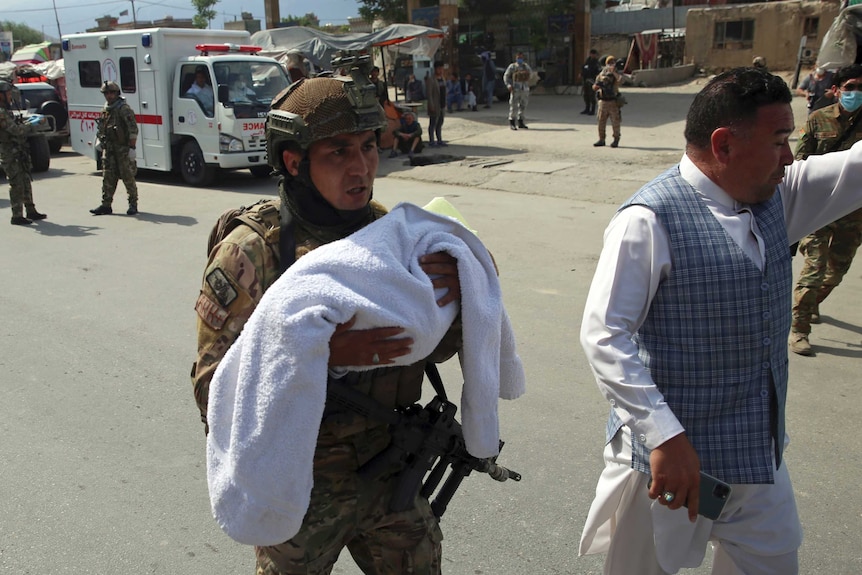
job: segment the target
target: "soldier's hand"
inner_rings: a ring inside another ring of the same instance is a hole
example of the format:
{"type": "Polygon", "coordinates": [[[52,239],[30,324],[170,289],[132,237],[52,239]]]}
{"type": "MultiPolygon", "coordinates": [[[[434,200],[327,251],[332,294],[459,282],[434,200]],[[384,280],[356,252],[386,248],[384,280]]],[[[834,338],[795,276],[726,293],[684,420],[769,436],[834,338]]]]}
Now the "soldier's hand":
{"type": "Polygon", "coordinates": [[[412,338],[394,338],[405,331],[402,327],[391,327],[375,328],[364,330],[351,330],[356,320],[355,316],[345,323],[337,325],[329,343],[330,353],[329,366],[364,366],[387,365],[394,363],[395,359],[410,353],[414,342],[412,338]]]}
{"type": "Polygon", "coordinates": [[[460,301],[460,282],[457,265],[457,260],[446,252],[437,252],[437,253],[425,255],[419,258],[420,266],[432,279],[432,284],[434,288],[446,288],[447,290],[441,298],[437,300],[438,306],[442,307],[452,302],[460,301]]]}

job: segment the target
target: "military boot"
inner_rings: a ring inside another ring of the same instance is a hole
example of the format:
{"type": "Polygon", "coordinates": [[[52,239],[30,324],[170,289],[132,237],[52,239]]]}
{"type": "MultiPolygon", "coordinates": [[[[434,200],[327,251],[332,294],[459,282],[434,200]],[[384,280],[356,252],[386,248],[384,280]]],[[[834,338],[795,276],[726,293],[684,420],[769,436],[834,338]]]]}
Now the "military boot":
{"type": "Polygon", "coordinates": [[[517,130],[518,128],[516,126],[514,118],[509,120],[510,128],[512,130],[517,130]]]}
{"type": "Polygon", "coordinates": [[[33,223],[33,221],[23,216],[13,216],[11,219],[11,225],[29,225],[33,223]]]}
{"type": "Polygon", "coordinates": [[[128,216],[129,215],[136,215],[138,212],[137,203],[130,203],[128,208],[126,212],[128,216]]]}
{"type": "Polygon", "coordinates": [[[523,119],[519,119],[518,122],[517,127],[520,129],[528,129],[528,126],[524,123],[523,119]]]}
{"type": "Polygon", "coordinates": [[[48,217],[46,214],[38,212],[36,209],[35,205],[28,205],[26,208],[26,218],[32,220],[42,220],[48,217]]]}
{"type": "Polygon", "coordinates": [[[615,148],[617,148],[619,144],[619,138],[614,138],[611,144],[610,143],[610,147],[615,148]]]}
{"type": "Polygon", "coordinates": [[[815,355],[808,340],[808,334],[791,331],[789,338],[789,347],[792,352],[804,356],[813,356],[815,355]]]}
{"type": "Polygon", "coordinates": [[[599,140],[592,145],[595,147],[601,147],[605,146],[605,140],[603,139],[601,139],[599,140]]]}
{"type": "Polygon", "coordinates": [[[90,210],[90,213],[94,215],[108,215],[112,214],[112,206],[101,205],[98,207],[90,210]]]}

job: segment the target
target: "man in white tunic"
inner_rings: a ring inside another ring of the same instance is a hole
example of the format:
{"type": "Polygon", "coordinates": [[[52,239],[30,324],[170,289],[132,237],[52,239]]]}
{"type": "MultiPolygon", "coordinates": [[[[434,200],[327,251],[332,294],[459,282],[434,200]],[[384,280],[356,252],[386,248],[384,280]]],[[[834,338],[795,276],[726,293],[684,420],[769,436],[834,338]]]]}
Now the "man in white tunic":
{"type": "Polygon", "coordinates": [[[686,119],[686,153],[678,164],[645,186],[621,207],[605,231],[604,245],[587,301],[580,338],[601,391],[611,406],[604,467],[581,539],[579,554],[606,553],[605,574],[659,575],[701,565],[708,540],[715,545],[714,574],[796,574],[802,534],[784,454],[787,381],[787,341],[792,277],[788,246],[829,221],[862,206],[862,147],[794,162],[788,139],[794,130],[791,93],[782,79],[761,70],[743,67],[718,75],[696,96],[686,119]],[[732,494],[715,522],[698,515],[700,470],[731,484],[732,494]]]}

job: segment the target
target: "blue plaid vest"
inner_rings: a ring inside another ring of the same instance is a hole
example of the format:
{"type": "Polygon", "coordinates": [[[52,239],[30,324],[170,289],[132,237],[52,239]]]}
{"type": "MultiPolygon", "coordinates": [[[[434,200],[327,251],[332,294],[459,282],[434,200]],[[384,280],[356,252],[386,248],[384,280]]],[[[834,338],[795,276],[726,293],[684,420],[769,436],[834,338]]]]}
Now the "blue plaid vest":
{"type": "MultiPolygon", "coordinates": [[[[634,336],[639,355],[699,455],[703,471],[732,484],[773,483],[773,454],[780,463],[784,440],[785,407],[788,375],[787,341],[790,325],[792,271],[781,196],[777,193],[766,203],[750,206],[766,246],[765,270],[761,272],[727,233],[689,184],[682,179],[677,165],[640,190],[622,206],[643,205],[653,210],[669,235],[672,264],[671,276],[661,283],[643,325],[634,336]]],[[[649,474],[649,451],[633,433],[633,468],[649,474]]],[[[608,426],[609,440],[623,424],[612,411],[608,426]]]]}

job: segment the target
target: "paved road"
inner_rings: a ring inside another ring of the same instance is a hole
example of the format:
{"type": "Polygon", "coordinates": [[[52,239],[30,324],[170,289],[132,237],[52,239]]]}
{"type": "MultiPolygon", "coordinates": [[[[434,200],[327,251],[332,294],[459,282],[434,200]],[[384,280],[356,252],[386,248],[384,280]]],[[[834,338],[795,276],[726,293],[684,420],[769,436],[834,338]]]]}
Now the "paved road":
{"type": "MultiPolygon", "coordinates": [[[[0,301],[5,314],[0,333],[0,570],[12,574],[188,573],[212,575],[252,573],[251,550],[229,540],[211,519],[206,491],[202,425],[198,422],[187,375],[195,350],[193,313],[210,225],[224,209],[274,194],[274,185],[240,173],[227,175],[214,189],[189,189],[168,176],[149,173],[141,177],[141,215],[93,217],[86,211],[98,204],[100,181],[91,161],[66,151],[34,183],[37,205],[50,219],[28,228],[0,225],[3,278],[0,301]]],[[[524,482],[499,484],[480,476],[469,477],[444,518],[444,573],[449,575],[561,573],[601,573],[599,558],[576,558],[577,541],[598,473],[606,410],[576,340],[585,293],[595,265],[602,232],[617,202],[681,155],[679,108],[661,123],[649,109],[670,97],[658,91],[632,94],[623,141],[636,149],[593,150],[593,128],[578,114],[579,98],[535,98],[531,108],[537,120],[526,134],[505,129],[501,103],[491,111],[446,119],[453,136],[453,152],[480,157],[482,140],[499,158],[515,137],[532,139],[507,155],[527,168],[523,173],[468,167],[461,162],[412,169],[385,159],[375,196],[390,206],[402,200],[420,204],[445,194],[458,206],[495,255],[529,381],[527,396],[501,405],[501,434],[507,442],[500,461],[523,473],[524,482]],[[571,166],[544,175],[530,169],[565,162],[594,168],[587,174],[565,173],[571,166]],[[613,182],[596,191],[585,187],[603,177],[613,182]],[[485,135],[468,123],[485,122],[485,135]],[[620,163],[600,161],[617,152],[620,163]]],[[[862,572],[862,496],[858,487],[858,445],[852,432],[858,403],[858,361],[862,354],[862,311],[857,304],[862,278],[854,271],[823,307],[824,324],[814,329],[815,358],[792,357],[788,427],[794,440],[787,454],[807,535],[802,550],[802,573],[857,574],[862,572]]],[[[359,570],[344,556],[333,572],[356,575],[359,570]]],[[[443,379],[458,389],[458,367],[446,365],[443,379]]],[[[671,92],[679,107],[688,96],[671,92]]],[[[0,197],[0,209],[8,215],[8,200],[0,197]]],[[[125,207],[122,191],[115,207],[125,207]]]]}

